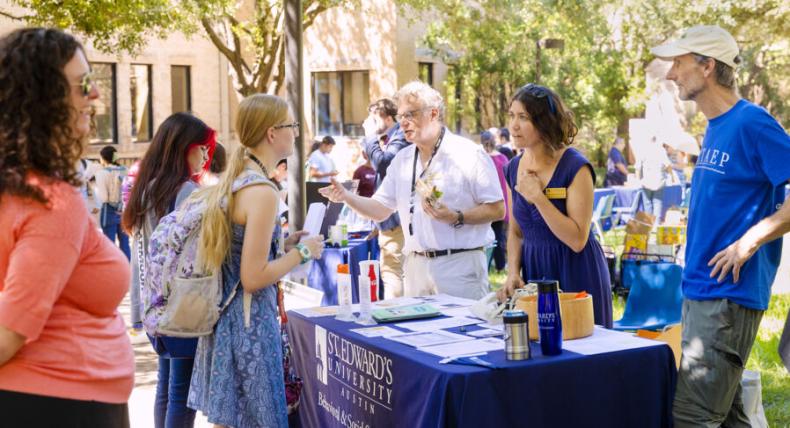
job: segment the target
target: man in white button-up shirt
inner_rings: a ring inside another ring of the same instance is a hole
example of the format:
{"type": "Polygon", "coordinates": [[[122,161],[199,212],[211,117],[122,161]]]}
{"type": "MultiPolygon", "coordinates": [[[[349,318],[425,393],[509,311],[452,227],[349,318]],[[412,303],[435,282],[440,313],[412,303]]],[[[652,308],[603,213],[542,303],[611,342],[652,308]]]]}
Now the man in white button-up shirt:
{"type": "Polygon", "coordinates": [[[396,210],[399,214],[405,235],[404,296],[416,296],[442,293],[474,299],[482,297],[489,289],[484,248],[494,240],[490,222],[502,219],[504,215],[503,196],[495,168],[490,158],[478,144],[452,133],[443,124],[444,104],[439,93],[424,83],[415,81],[403,86],[395,96],[398,107],[398,120],[408,141],[415,143],[401,150],[393,159],[379,188],[370,199],[352,194],[333,180],[332,185],[322,189],[321,193],[336,202],[344,202],[358,213],[375,221],[383,221],[396,210]],[[434,187],[436,191],[432,197],[427,195],[434,187]]]}

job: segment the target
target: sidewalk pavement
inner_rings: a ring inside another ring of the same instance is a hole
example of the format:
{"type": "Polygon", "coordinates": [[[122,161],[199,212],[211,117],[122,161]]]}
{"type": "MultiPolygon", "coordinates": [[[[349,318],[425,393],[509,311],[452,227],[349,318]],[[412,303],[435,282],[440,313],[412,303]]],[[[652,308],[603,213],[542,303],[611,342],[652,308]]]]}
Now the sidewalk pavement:
{"type": "MultiPolygon", "coordinates": [[[[154,405],[157,380],[158,358],[144,332],[130,336],[135,356],[136,367],[135,374],[135,386],[128,403],[131,428],[154,428],[154,405]]],[[[118,309],[128,326],[132,325],[129,318],[130,310],[130,302],[128,293],[118,309]]],[[[195,421],[195,428],[209,428],[213,427],[199,411],[195,421]]]]}

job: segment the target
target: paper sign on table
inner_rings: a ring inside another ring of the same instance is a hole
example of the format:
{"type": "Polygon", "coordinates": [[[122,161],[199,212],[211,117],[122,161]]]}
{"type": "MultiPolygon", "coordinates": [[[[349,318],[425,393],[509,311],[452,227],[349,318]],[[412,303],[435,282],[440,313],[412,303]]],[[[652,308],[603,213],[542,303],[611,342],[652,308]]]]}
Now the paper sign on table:
{"type": "Polygon", "coordinates": [[[395,324],[398,327],[407,329],[413,331],[433,331],[470,325],[478,324],[482,322],[481,320],[464,317],[450,317],[452,318],[447,318],[425,321],[418,321],[395,324]]]}
{"type": "Polygon", "coordinates": [[[385,337],[395,335],[399,335],[403,334],[403,332],[392,328],[387,326],[375,326],[371,327],[350,329],[350,331],[357,333],[366,337],[385,337]]]}
{"type": "MultiPolygon", "coordinates": [[[[338,310],[340,306],[325,306],[323,307],[305,308],[297,309],[292,310],[308,318],[331,316],[337,315],[338,310]]],[[[359,304],[352,304],[351,307],[352,312],[359,312],[359,304]]]]}
{"type": "Polygon", "coordinates": [[[465,306],[463,307],[457,307],[442,309],[441,312],[443,315],[451,317],[474,317],[469,308],[471,307],[465,306]]]}
{"type": "Polygon", "coordinates": [[[474,300],[457,297],[444,294],[436,294],[438,295],[422,296],[420,298],[423,302],[428,303],[437,308],[440,309],[469,306],[473,305],[475,302],[474,300]]]}
{"type": "Polygon", "coordinates": [[[478,353],[504,349],[504,340],[495,338],[480,339],[434,346],[418,348],[419,350],[445,358],[454,356],[476,354],[478,353]]]}
{"type": "Polygon", "coordinates": [[[415,347],[424,347],[443,344],[473,340],[472,338],[467,336],[448,332],[441,330],[432,331],[408,333],[386,337],[387,339],[415,347]]]}
{"type": "Polygon", "coordinates": [[[612,330],[607,330],[599,326],[595,326],[593,335],[580,339],[564,341],[562,345],[563,349],[580,354],[587,355],[601,354],[611,352],[653,346],[665,346],[665,343],[641,338],[629,333],[625,333],[612,330]]]}
{"type": "Polygon", "coordinates": [[[423,300],[421,299],[411,297],[407,297],[403,296],[405,297],[400,297],[383,300],[375,302],[373,305],[378,308],[394,307],[411,305],[423,303],[423,300]]]}
{"type": "Polygon", "coordinates": [[[480,338],[489,337],[501,336],[505,333],[501,330],[487,329],[474,330],[466,333],[467,335],[480,338]]]}
{"type": "Polygon", "coordinates": [[[504,331],[504,324],[500,322],[498,323],[494,323],[486,322],[484,323],[478,324],[479,327],[487,329],[492,329],[500,331],[504,331]]]}

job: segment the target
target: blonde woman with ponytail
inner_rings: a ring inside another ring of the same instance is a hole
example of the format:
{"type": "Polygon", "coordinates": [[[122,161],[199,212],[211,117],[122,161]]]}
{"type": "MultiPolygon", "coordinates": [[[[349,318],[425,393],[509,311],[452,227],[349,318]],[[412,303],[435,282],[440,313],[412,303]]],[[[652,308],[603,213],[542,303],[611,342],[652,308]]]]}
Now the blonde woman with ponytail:
{"type": "Polygon", "coordinates": [[[232,155],[226,173],[217,185],[200,191],[196,196],[206,198],[208,208],[204,215],[200,247],[201,259],[209,270],[221,270],[223,277],[223,300],[237,291],[222,314],[212,335],[200,338],[190,388],[188,406],[203,412],[213,424],[230,427],[288,427],[282,360],[282,350],[278,316],[276,281],[300,264],[319,257],[323,248],[322,237],[303,239],[301,244],[295,244],[304,232],[296,232],[282,245],[286,252],[279,254],[281,233],[278,218],[279,198],[277,188],[270,179],[278,161],[290,155],[298,127],[285,101],[273,95],[256,94],[244,99],[240,105],[236,128],[241,144],[232,155]],[[246,311],[245,300],[250,302],[246,311]]]}

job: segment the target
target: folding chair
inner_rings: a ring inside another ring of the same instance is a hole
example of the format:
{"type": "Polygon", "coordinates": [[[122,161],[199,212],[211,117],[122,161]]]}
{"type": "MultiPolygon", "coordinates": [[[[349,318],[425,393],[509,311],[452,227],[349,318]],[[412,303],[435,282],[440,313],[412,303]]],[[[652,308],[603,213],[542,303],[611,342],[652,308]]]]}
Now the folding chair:
{"type": "Polygon", "coordinates": [[[617,225],[621,223],[626,223],[635,216],[640,206],[645,206],[642,204],[642,200],[644,197],[644,192],[640,189],[635,193],[630,207],[617,207],[613,209],[614,213],[614,224],[617,225]]]}
{"type": "Polygon", "coordinates": [[[682,300],[681,279],[682,269],[679,265],[669,262],[657,262],[638,265],[638,269],[634,276],[634,282],[631,288],[623,317],[619,320],[614,321],[613,330],[632,330],[645,329],[652,330],[661,329],[668,325],[677,323],[681,321],[682,300]]]}
{"type": "Polygon", "coordinates": [[[612,220],[613,206],[615,195],[611,195],[606,195],[600,198],[594,210],[591,224],[600,242],[603,242],[604,237],[602,232],[611,229],[613,223],[612,220]]]}

